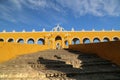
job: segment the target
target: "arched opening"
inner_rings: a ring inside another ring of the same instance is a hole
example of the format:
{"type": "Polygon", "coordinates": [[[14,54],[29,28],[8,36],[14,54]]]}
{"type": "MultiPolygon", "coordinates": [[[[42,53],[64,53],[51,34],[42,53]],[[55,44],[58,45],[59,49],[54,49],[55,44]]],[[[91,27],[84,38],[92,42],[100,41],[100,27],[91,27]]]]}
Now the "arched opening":
{"type": "Polygon", "coordinates": [[[61,49],[62,47],[62,38],[59,36],[58,35],[55,39],[56,49],[61,49]]]}
{"type": "Polygon", "coordinates": [[[69,44],[67,40],[65,42],[65,46],[68,46],[69,44]]]}
{"type": "Polygon", "coordinates": [[[9,38],[8,41],[9,42],[14,42],[14,39],[13,38],[9,38]]]}
{"type": "Polygon", "coordinates": [[[114,37],[113,40],[114,41],[119,41],[120,39],[118,37],[114,37]]]}
{"type": "Polygon", "coordinates": [[[103,40],[103,42],[109,42],[110,41],[109,38],[105,37],[103,40]]]}
{"type": "Polygon", "coordinates": [[[0,42],[4,42],[4,39],[0,38],[0,42]]]}
{"type": "Polygon", "coordinates": [[[37,44],[44,45],[45,44],[45,40],[41,38],[39,40],[38,38],[37,44]]]}
{"type": "Polygon", "coordinates": [[[85,38],[83,39],[83,43],[87,44],[85,43],[90,43],[90,42],[89,38],[85,38]]]}
{"type": "Polygon", "coordinates": [[[99,38],[95,38],[94,37],[93,42],[96,43],[100,42],[100,39],[99,38]]]}
{"type": "Polygon", "coordinates": [[[34,39],[30,38],[31,39],[28,39],[27,43],[30,44],[34,44],[34,39]]]}
{"type": "Polygon", "coordinates": [[[22,39],[18,39],[17,43],[24,43],[24,40],[22,39]]]}
{"type": "Polygon", "coordinates": [[[73,38],[72,43],[73,44],[80,44],[80,42],[79,38],[73,38]]]}
{"type": "Polygon", "coordinates": [[[63,39],[59,36],[58,35],[55,39],[55,41],[60,40],[61,40],[63,39]]]}

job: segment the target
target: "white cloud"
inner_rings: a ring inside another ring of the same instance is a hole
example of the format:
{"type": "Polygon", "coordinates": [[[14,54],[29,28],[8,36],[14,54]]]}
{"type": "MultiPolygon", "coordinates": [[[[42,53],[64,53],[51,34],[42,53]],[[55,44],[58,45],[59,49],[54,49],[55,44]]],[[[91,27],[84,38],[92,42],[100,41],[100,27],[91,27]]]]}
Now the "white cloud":
{"type": "Polygon", "coordinates": [[[60,4],[64,7],[68,8],[72,11],[74,11],[72,12],[79,15],[79,16],[87,14],[90,14],[96,16],[103,16],[107,15],[112,16],[120,16],[120,8],[119,4],[120,6],[120,1],[118,0],[58,0],[60,4]]]}
{"type": "Polygon", "coordinates": [[[71,12],[78,16],[87,15],[85,14],[90,14],[96,16],[107,16],[105,15],[114,16],[120,16],[120,1],[118,0],[28,0],[24,1],[26,0],[21,0],[23,3],[29,7],[34,8],[32,9],[37,9],[39,10],[41,8],[49,8],[53,9],[62,13],[62,12],[66,11],[67,14],[67,10],[64,9],[69,9],[70,11],[71,12]]]}
{"type": "Polygon", "coordinates": [[[8,19],[12,21],[13,22],[15,22],[16,16],[19,16],[19,13],[22,13],[23,8],[24,10],[23,6],[28,8],[38,10],[38,11],[42,9],[46,10],[47,9],[52,9],[56,11],[61,13],[62,14],[66,14],[64,13],[68,14],[71,13],[75,16],[82,16],[88,14],[95,16],[120,16],[120,0],[8,0],[7,4],[2,4],[1,2],[0,7],[0,11],[1,9],[0,14],[1,18],[8,20],[8,19]],[[15,13],[17,14],[14,14],[15,13]]]}

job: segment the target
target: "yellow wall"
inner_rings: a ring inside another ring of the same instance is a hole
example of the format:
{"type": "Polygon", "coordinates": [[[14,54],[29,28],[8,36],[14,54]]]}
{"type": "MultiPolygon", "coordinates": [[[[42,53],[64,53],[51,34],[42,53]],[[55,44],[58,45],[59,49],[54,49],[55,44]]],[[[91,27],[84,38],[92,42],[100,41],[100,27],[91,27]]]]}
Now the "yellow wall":
{"type": "Polygon", "coordinates": [[[48,49],[48,46],[42,45],[41,46],[36,44],[24,44],[12,43],[8,43],[0,42],[0,62],[3,62],[13,58],[19,55],[25,54],[29,54],[35,52],[44,50],[48,49]]]}
{"type": "Polygon", "coordinates": [[[115,63],[119,65],[120,65],[120,41],[113,41],[111,42],[106,42],[96,43],[86,44],[72,45],[69,46],[69,49],[76,50],[86,53],[95,53],[99,55],[100,57],[110,60],[115,63]]]}
{"type": "Polygon", "coordinates": [[[28,39],[32,38],[35,42],[36,45],[39,38],[41,38],[45,40],[45,45],[49,45],[48,46],[52,45],[51,49],[52,47],[52,49],[56,49],[56,44],[55,39],[58,35],[59,36],[62,38],[61,41],[62,43],[61,44],[62,48],[67,48],[67,46],[65,46],[65,43],[66,39],[69,43],[70,44],[71,44],[73,39],[76,38],[78,38],[80,41],[80,43],[83,43],[83,41],[85,38],[89,38],[91,43],[92,41],[93,43],[94,38],[96,38],[100,39],[100,41],[101,43],[106,36],[110,41],[113,41],[113,38],[118,37],[116,38],[120,39],[120,31],[60,31],[62,32],[58,31],[54,31],[56,32],[0,32],[0,40],[1,38],[4,39],[4,42],[8,42],[8,39],[12,38],[15,40],[13,41],[17,43],[18,39],[22,38],[24,41],[24,43],[27,43],[28,39]]]}

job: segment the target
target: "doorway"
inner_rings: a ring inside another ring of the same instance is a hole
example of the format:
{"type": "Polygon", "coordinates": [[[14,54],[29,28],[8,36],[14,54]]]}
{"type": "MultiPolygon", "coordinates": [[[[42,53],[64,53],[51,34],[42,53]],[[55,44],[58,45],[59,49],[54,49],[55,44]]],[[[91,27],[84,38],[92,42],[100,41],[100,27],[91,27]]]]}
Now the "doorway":
{"type": "Polygon", "coordinates": [[[59,36],[58,35],[55,39],[56,49],[62,49],[62,38],[59,36]]]}

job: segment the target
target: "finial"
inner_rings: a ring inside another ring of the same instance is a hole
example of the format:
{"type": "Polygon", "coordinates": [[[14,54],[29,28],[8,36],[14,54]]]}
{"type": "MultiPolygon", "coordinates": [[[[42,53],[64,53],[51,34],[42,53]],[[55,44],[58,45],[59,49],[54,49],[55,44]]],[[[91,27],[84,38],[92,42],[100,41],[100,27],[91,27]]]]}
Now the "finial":
{"type": "Polygon", "coordinates": [[[112,31],[115,31],[113,28],[112,31]]]}
{"type": "Polygon", "coordinates": [[[74,31],[74,28],[72,27],[71,31],[74,31]]]}
{"type": "Polygon", "coordinates": [[[23,28],[23,31],[21,32],[26,32],[23,28]]]}
{"type": "Polygon", "coordinates": [[[85,31],[83,28],[82,31],[85,31]]]}
{"type": "Polygon", "coordinates": [[[32,32],[35,32],[35,29],[33,29],[32,32]]]}
{"type": "Polygon", "coordinates": [[[6,32],[6,30],[3,30],[3,32],[6,32]]]}
{"type": "Polygon", "coordinates": [[[95,29],[92,29],[92,31],[95,31],[95,29]]]}
{"type": "Polygon", "coordinates": [[[105,31],[103,28],[102,31],[105,31]]]}
{"type": "Polygon", "coordinates": [[[12,32],[16,32],[14,29],[12,32]]]}
{"type": "Polygon", "coordinates": [[[45,32],[45,28],[44,27],[42,31],[45,32]]]}

